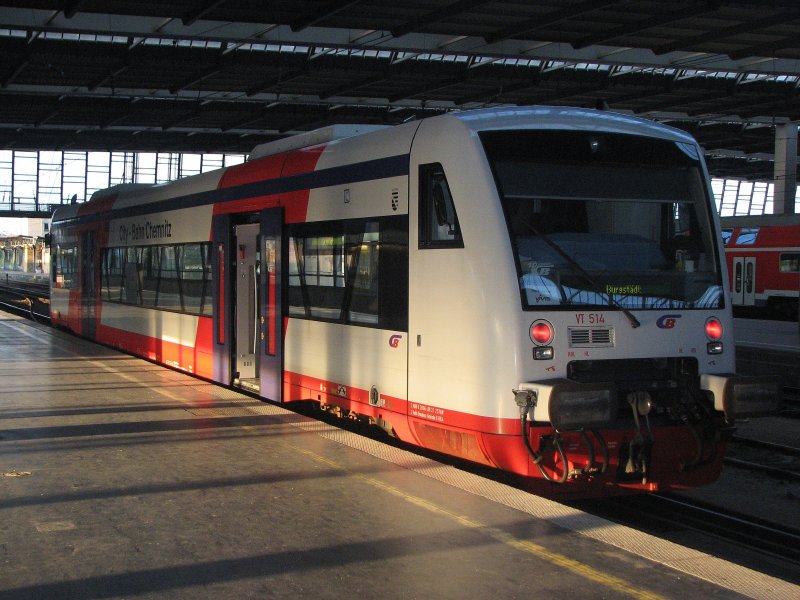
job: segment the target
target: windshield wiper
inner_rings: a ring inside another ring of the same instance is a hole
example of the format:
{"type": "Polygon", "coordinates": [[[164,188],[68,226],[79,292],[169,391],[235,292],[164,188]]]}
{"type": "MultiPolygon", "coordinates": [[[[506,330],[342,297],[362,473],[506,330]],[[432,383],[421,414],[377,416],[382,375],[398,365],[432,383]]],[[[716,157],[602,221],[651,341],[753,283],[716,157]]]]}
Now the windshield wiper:
{"type": "Polygon", "coordinates": [[[582,277],[587,281],[596,293],[607,298],[610,305],[622,312],[627,318],[633,328],[638,328],[641,324],[633,313],[620,303],[614,299],[612,294],[604,292],[601,285],[574,259],[570,256],[555,242],[546,235],[540,232],[528,222],[518,218],[519,221],[538,237],[542,240],[562,258],[582,277]]]}

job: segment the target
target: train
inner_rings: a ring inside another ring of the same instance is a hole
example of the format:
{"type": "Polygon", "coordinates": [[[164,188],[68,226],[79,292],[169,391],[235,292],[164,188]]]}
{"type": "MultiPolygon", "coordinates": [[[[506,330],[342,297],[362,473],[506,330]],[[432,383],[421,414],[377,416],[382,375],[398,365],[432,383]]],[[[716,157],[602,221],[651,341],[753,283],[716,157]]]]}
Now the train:
{"type": "Polygon", "coordinates": [[[379,428],[409,444],[499,470],[536,493],[565,499],[692,488],[716,480],[735,420],[774,413],[780,398],[776,379],[736,375],[730,302],[718,221],[701,150],[690,135],[660,124],[614,112],[530,105],[455,112],[393,126],[336,125],[257,146],[246,163],[160,185],[115,187],[95,193],[87,203],[60,207],[52,217],[51,323],[112,347],[287,406],[307,405],[379,428]]]}
{"type": "Polygon", "coordinates": [[[798,319],[798,300],[800,296],[800,214],[784,215],[738,216],[721,218],[722,236],[730,282],[730,289],[734,312],[741,310],[743,315],[754,313],[773,318],[798,319]]]}

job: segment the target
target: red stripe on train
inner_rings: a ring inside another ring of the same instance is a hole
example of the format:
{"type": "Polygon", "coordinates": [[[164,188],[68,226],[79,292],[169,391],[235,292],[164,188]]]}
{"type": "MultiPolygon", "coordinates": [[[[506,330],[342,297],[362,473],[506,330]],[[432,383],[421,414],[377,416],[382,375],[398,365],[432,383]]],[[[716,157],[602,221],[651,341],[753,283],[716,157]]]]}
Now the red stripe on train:
{"type": "MultiPolygon", "coordinates": [[[[325,147],[317,147],[279,155],[266,157],[231,167],[224,173],[217,188],[221,189],[251,183],[313,172],[325,147]]],[[[214,209],[214,214],[238,213],[276,207],[284,207],[285,212],[284,219],[286,223],[304,222],[306,218],[310,191],[306,189],[278,194],[254,197],[217,204],[214,209]]]]}
{"type": "Polygon", "coordinates": [[[97,325],[96,338],[99,342],[190,373],[209,379],[213,378],[213,357],[212,353],[213,327],[212,319],[207,317],[199,317],[194,347],[148,336],[100,324],[97,325]]]}

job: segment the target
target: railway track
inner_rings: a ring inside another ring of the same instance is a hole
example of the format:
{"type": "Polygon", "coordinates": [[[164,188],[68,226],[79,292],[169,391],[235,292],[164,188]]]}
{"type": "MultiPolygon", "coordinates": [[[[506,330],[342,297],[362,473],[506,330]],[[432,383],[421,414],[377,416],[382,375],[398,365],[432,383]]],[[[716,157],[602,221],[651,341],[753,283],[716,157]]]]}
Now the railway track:
{"type": "Polygon", "coordinates": [[[783,408],[780,415],[792,418],[800,418],[800,388],[789,386],[783,387],[783,408]]]}
{"type": "Polygon", "coordinates": [[[49,324],[50,320],[49,301],[49,286],[45,284],[16,281],[7,281],[0,283],[0,308],[7,311],[25,316],[35,321],[49,324]]]}
{"type": "Polygon", "coordinates": [[[658,535],[680,537],[688,531],[701,533],[738,546],[777,558],[800,567],[800,530],[766,521],[725,508],[674,494],[651,494],[605,500],[590,507],[578,507],[611,520],[651,532],[658,535]]]}
{"type": "Polygon", "coordinates": [[[754,439],[734,435],[733,441],[724,460],[726,464],[764,473],[785,481],[795,481],[800,482],[800,448],[754,439]]]}

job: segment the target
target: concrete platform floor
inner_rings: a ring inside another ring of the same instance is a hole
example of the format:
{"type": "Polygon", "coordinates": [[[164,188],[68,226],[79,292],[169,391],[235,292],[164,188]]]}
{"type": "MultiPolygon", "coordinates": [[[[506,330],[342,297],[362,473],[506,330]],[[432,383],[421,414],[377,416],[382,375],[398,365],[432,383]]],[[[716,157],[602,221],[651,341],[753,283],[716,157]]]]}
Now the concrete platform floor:
{"type": "Polygon", "coordinates": [[[0,313],[0,599],[179,598],[536,598],[799,598],[799,586],[610,522],[289,412],[278,407],[20,319],[0,313]]]}

